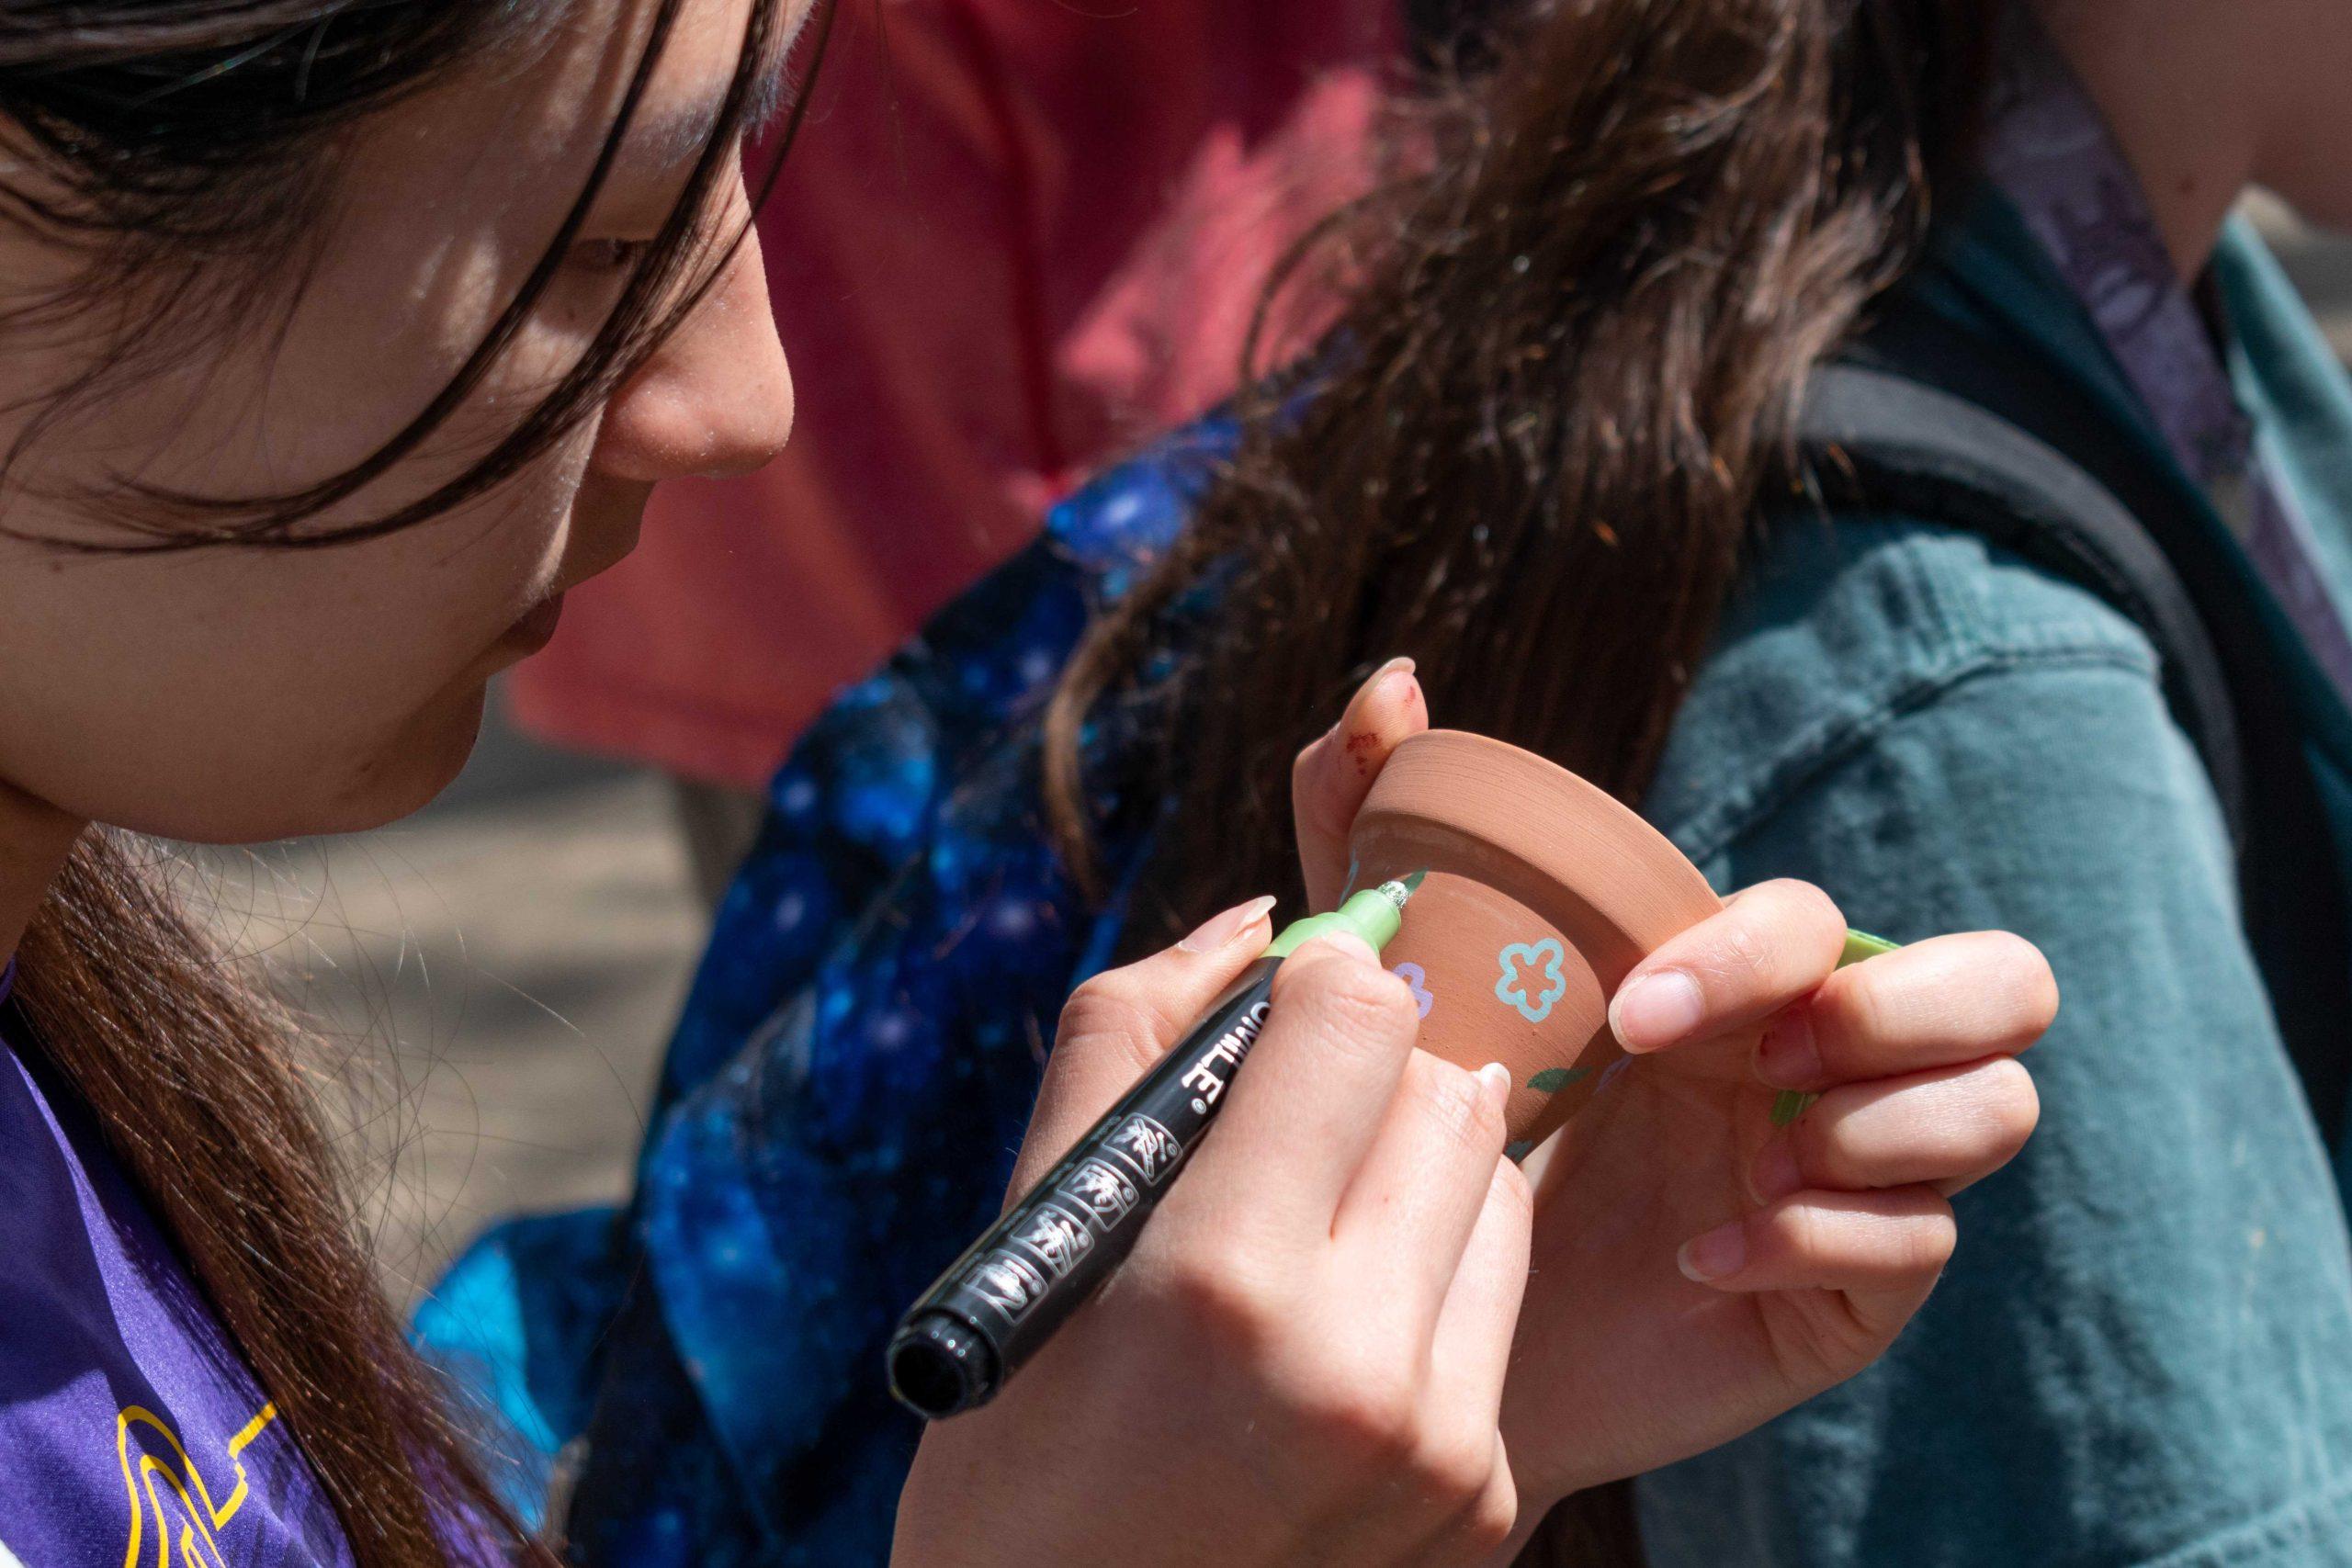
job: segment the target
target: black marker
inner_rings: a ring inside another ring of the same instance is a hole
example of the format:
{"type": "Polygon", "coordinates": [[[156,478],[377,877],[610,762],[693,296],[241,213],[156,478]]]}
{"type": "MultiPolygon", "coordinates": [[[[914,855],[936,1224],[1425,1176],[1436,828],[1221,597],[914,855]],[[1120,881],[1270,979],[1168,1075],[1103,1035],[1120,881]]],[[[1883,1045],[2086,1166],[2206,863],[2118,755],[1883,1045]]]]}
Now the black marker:
{"type": "Polygon", "coordinates": [[[1379,952],[1395,934],[1419,875],[1351,897],[1338,911],[1295,921],[1221,995],[1179,1043],[1012,1208],[956,1260],[904,1317],[887,1351],[891,1390],[899,1402],[928,1419],[942,1419],[986,1404],[1131,1250],[1139,1230],[1222,1107],[1226,1089],[1268,1019],[1272,981],[1283,958],[1316,935],[1351,931],[1379,952]]]}

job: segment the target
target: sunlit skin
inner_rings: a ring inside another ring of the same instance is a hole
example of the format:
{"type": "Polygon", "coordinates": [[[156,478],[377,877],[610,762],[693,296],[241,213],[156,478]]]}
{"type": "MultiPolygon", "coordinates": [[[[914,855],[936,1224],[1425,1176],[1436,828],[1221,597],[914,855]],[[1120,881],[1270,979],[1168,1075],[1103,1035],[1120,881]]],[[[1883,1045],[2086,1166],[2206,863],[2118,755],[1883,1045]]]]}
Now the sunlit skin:
{"type": "MultiPolygon", "coordinates": [[[[1235,1095],[1271,1093],[1285,1052],[1369,1074],[1351,1137],[1363,1158],[1292,1253],[1272,1243],[1247,1259],[1268,1282],[1252,1305],[1272,1355],[1185,1358],[1115,1314],[1182,1303],[1166,1285],[1205,1278],[1208,1238],[1253,1204],[1214,1202],[1216,1163],[1189,1177],[1131,1270],[989,1413],[935,1433],[915,1474],[903,1563],[1094,1560],[1054,1550],[1103,1529],[1167,1548],[1154,1562],[1290,1562],[1360,1540],[1367,1561],[1470,1561],[1520,1540],[1560,1493],[1718,1442],[1877,1353],[1931,1287],[1951,1237],[1940,1196],[1999,1167],[2033,1124],[2032,1091],[2010,1058],[2040,1033],[2056,999],[2046,964],[2016,938],[1959,935],[1830,977],[1843,921],[1818,891],[1778,884],[1748,894],[1645,965],[1694,977],[1705,1007],[1679,1033],[1632,1039],[1656,1067],[1540,1176],[1611,1219],[1578,1235],[1545,1228],[1462,1071],[1413,1053],[1410,1001],[1361,954],[1322,951],[1288,983],[1293,1004],[1235,1095]],[[1428,1280],[1427,1322],[1386,1325],[1395,1348],[1454,1358],[1455,1397],[1387,1412],[1436,1501],[1400,1496],[1394,1456],[1347,1440],[1364,1403],[1371,1343],[1300,1328],[1354,1321],[1374,1266],[1459,1259],[1428,1280]],[[1758,1028],[1799,1007],[1827,1062],[1803,1088],[1834,1091],[1788,1146],[1800,1169],[1764,1165],[1758,1028]],[[1753,1228],[1745,1272],[1700,1284],[1675,1263],[1696,1232],[1789,1191],[1783,1176],[1842,1196],[1865,1224],[1753,1228]],[[1274,1470],[1239,1438],[1281,1428],[1298,1437],[1274,1470]],[[1397,1218],[1442,1187],[1450,1212],[1397,1218]],[[1352,1252],[1333,1215],[1370,1216],[1352,1252]]],[[[592,421],[494,496],[390,538],[338,549],[82,557],[0,538],[0,955],[11,951],[75,835],[93,820],[185,840],[238,841],[373,827],[417,808],[453,778],[475,739],[486,682],[550,636],[563,593],[628,554],[654,483],[756,468],[786,443],[794,395],[750,240],[684,327],[592,421]]],[[[337,175],[310,284],[221,333],[167,340],[141,374],[33,446],[3,503],[17,533],[104,540],[108,523],[53,500],[121,472],[204,493],[277,492],[337,471],[403,424],[443,385],[542,252],[604,140],[653,9],[647,0],[581,0],[532,54],[481,62],[364,124],[337,175]]],[[[2241,186],[2261,180],[2323,221],[2352,215],[2352,144],[2335,127],[2352,43],[2329,0],[2049,0],[2043,8],[2140,168],[2183,274],[2197,272],[2241,186]]],[[[673,208],[695,137],[737,64],[750,0],[688,0],[633,137],[557,292],[458,421],[346,515],[379,515],[462,466],[582,351],[611,302],[614,247],[652,237],[673,208]]],[[[1025,1160],[1033,1170],[1111,1101],[1170,1031],[1263,944],[1262,921],[1098,982],[1063,1031],[1025,1160]]],[[[1430,717],[1409,670],[1377,676],[1298,766],[1296,801],[1309,882],[1328,893],[1372,771],[1430,717]]],[[[108,347],[96,329],[48,341],[6,340],[2,446],[31,401],[108,347]]],[[[37,291],[73,265],[34,238],[0,231],[0,290],[37,291]]],[[[1238,1104],[1215,1145],[1236,1174],[1315,1157],[1271,1131],[1254,1149],[1238,1104]]],[[[747,214],[740,179],[710,219],[729,231],[747,214]]]]}
{"type": "MultiPolygon", "coordinates": [[[[651,485],[673,475],[742,473],[778,452],[792,425],[793,390],[751,236],[691,321],[587,424],[494,494],[435,522],[359,546],[312,552],[219,550],[142,558],[67,555],[22,538],[0,546],[0,953],[10,949],[71,838],[92,819],[187,840],[238,841],[373,827],[415,809],[454,777],[474,743],[487,681],[551,636],[563,593],[630,553],[651,485]]],[[[122,472],[204,494],[275,493],[338,472],[403,425],[447,380],[542,254],[584,181],[641,51],[652,6],[637,0],[592,0],[529,57],[473,67],[368,122],[340,182],[316,275],[299,300],[274,300],[286,327],[188,335],[148,375],[32,447],[5,513],[19,534],[107,539],[105,520],[43,498],[122,472]]],[[[664,51],[632,137],[549,300],[474,400],[419,459],[322,521],[379,515],[458,469],[582,351],[617,289],[615,245],[651,239],[672,209],[741,51],[750,0],[694,0],[664,51]]],[[[60,383],[108,345],[80,331],[57,341],[7,344],[11,395],[60,383]]],[[[0,279],[51,280],[71,259],[15,232],[0,233],[0,279]]],[[[739,173],[711,222],[730,230],[749,210],[739,173]]]]}
{"type": "Polygon", "coordinates": [[[2352,137],[2345,130],[2344,88],[2352,78],[2352,30],[2335,0],[2036,0],[2033,8],[2100,108],[2141,179],[2150,206],[2184,280],[2202,272],[2226,216],[2250,184],[2269,188],[2314,225],[2352,228],[2352,137]]]}

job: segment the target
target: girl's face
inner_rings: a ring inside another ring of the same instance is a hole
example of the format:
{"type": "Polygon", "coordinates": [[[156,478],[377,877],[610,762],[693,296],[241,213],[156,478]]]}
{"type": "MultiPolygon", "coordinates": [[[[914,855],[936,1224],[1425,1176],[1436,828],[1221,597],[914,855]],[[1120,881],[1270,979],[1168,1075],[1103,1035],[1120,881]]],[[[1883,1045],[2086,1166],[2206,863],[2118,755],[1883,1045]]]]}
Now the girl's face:
{"type": "MultiPolygon", "coordinates": [[[[74,555],[16,537],[0,538],[0,783],[72,816],[187,840],[237,841],[370,827],[414,809],[449,782],[471,750],[489,679],[548,639],[565,592],[628,555],[652,484],[675,475],[741,472],[767,461],[786,441],[794,401],[754,242],[746,242],[696,312],[592,421],[495,492],[442,518],[369,542],[318,550],[215,549],[157,556],[74,555]]],[[[480,62],[360,126],[335,186],[314,266],[242,325],[138,344],[140,376],[37,439],[0,508],[10,534],[120,541],[91,510],[51,500],[126,474],[198,494],[274,495],[338,473],[405,425],[447,382],[537,262],[589,175],[646,42],[653,6],[643,0],[579,0],[529,57],[480,62]]],[[[619,289],[628,242],[651,239],[672,211],[737,66],[752,0],[688,0],[607,184],[556,288],[464,411],[412,459],[321,525],[380,515],[468,467],[586,349],[619,289]]],[[[102,300],[71,333],[0,335],[0,450],[52,389],[108,352],[102,300]]],[[[12,231],[0,231],[0,281],[56,279],[69,259],[12,231]]],[[[728,234],[749,215],[741,173],[730,175],[714,228],[728,234]]],[[[810,0],[786,0],[784,25],[797,28],[810,0]]]]}

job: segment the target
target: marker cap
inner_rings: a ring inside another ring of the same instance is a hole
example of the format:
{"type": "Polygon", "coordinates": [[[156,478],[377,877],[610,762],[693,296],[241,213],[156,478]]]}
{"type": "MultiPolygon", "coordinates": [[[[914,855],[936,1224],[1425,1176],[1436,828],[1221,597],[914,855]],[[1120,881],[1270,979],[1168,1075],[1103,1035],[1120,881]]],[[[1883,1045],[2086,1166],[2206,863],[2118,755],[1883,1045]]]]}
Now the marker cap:
{"type": "Polygon", "coordinates": [[[886,1351],[893,1396],[929,1419],[941,1419],[984,1404],[994,1394],[999,1378],[998,1358],[984,1337],[949,1313],[936,1310],[918,1314],[900,1325],[886,1351]]]}

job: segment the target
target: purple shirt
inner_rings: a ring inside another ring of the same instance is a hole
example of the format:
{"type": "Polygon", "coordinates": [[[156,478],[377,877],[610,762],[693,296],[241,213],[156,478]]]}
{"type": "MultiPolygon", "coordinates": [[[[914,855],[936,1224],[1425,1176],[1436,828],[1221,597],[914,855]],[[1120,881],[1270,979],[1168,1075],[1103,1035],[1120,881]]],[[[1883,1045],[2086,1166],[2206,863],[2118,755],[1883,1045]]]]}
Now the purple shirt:
{"type": "MultiPolygon", "coordinates": [[[[0,1032],[0,1568],[288,1568],[351,1563],[346,1538],[307,1461],[79,1100],[34,1053],[20,1051],[0,1032]]],[[[0,1031],[22,1025],[0,1010],[0,1031]]],[[[0,972],[0,1002],[13,975],[0,972]]]]}

